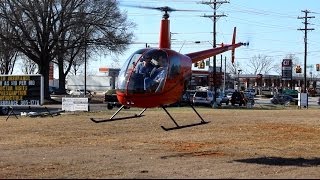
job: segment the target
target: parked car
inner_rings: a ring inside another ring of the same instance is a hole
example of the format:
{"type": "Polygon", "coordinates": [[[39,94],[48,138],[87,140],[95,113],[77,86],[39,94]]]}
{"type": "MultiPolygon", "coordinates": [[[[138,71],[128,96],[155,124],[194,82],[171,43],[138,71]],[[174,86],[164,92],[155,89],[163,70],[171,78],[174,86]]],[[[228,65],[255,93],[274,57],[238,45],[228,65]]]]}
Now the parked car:
{"type": "Polygon", "coordinates": [[[221,93],[220,93],[218,97],[216,97],[216,103],[219,107],[220,106],[223,104],[229,105],[230,100],[229,99],[225,94],[221,93]]]}
{"type": "Polygon", "coordinates": [[[6,106],[1,106],[0,109],[0,115],[8,115],[10,111],[10,107],[6,106]]]}
{"type": "Polygon", "coordinates": [[[234,107],[235,104],[238,104],[240,106],[244,105],[245,106],[247,102],[245,96],[243,92],[235,91],[232,95],[231,99],[231,103],[234,107]]]}
{"type": "Polygon", "coordinates": [[[213,96],[213,92],[209,90],[205,91],[196,91],[193,97],[193,101],[192,101],[194,105],[204,105],[212,107],[214,107],[213,96]]]}
{"type": "Polygon", "coordinates": [[[229,92],[231,93],[227,93],[226,95],[229,99],[231,102],[231,98],[233,93],[229,92]]]}
{"type": "Polygon", "coordinates": [[[184,94],[182,95],[180,100],[179,101],[175,103],[170,105],[171,106],[186,106],[193,103],[193,97],[196,91],[194,90],[186,90],[184,94]]]}
{"type": "Polygon", "coordinates": [[[290,89],[286,89],[282,91],[282,94],[287,95],[288,95],[294,98],[298,98],[299,91],[290,89]]]}
{"type": "Polygon", "coordinates": [[[58,88],[53,86],[49,86],[49,93],[53,95],[59,95],[64,94],[66,93],[62,91],[58,88]]]}
{"type": "Polygon", "coordinates": [[[250,103],[252,105],[254,105],[255,101],[254,98],[255,96],[251,93],[249,92],[245,92],[243,93],[247,104],[250,103]]]}
{"type": "Polygon", "coordinates": [[[317,101],[318,105],[320,105],[320,96],[317,101]]]}
{"type": "Polygon", "coordinates": [[[84,96],[84,95],[92,97],[93,96],[91,92],[92,91],[86,90],[86,93],[83,92],[85,91],[81,89],[77,89],[75,90],[70,90],[69,93],[70,95],[75,96],[84,96]]]}
{"type": "Polygon", "coordinates": [[[254,97],[256,94],[255,89],[248,89],[243,92],[246,93],[247,93],[254,97]]]}
{"type": "Polygon", "coordinates": [[[290,102],[295,102],[295,100],[292,96],[284,94],[278,94],[274,96],[273,96],[270,101],[271,101],[272,104],[276,104],[285,105],[292,103],[290,102]]]}

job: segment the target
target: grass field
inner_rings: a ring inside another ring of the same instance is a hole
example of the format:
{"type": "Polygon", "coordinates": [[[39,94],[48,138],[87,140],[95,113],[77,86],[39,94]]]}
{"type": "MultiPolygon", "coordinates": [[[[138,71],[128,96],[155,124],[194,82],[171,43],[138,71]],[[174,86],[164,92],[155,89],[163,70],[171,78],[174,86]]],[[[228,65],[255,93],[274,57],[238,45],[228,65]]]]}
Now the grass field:
{"type": "MultiPolygon", "coordinates": [[[[143,117],[139,118],[101,123],[93,123],[89,118],[109,118],[114,111],[67,113],[52,117],[40,117],[34,118],[28,117],[10,118],[5,122],[6,117],[0,117],[0,179],[15,178],[148,178],[320,178],[320,110],[315,108],[301,109],[294,107],[256,107],[252,109],[238,109],[234,108],[224,109],[196,108],[208,124],[171,131],[164,131],[160,126],[171,127],[176,126],[161,108],[146,110],[143,117]]],[[[201,121],[190,108],[185,107],[181,108],[167,108],[179,125],[185,125],[201,121]]],[[[140,109],[132,108],[124,111],[120,116],[126,116],[136,114],[140,109]]]]}

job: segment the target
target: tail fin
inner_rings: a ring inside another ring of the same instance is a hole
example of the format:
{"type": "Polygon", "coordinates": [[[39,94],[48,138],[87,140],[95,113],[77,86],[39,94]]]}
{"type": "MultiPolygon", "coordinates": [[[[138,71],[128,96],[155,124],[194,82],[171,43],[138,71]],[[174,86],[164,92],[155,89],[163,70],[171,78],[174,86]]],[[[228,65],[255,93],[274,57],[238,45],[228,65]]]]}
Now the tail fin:
{"type": "Polygon", "coordinates": [[[232,41],[232,47],[233,47],[231,51],[231,60],[232,64],[234,64],[235,56],[235,49],[234,44],[235,46],[236,32],[236,27],[234,27],[234,29],[232,41]]]}

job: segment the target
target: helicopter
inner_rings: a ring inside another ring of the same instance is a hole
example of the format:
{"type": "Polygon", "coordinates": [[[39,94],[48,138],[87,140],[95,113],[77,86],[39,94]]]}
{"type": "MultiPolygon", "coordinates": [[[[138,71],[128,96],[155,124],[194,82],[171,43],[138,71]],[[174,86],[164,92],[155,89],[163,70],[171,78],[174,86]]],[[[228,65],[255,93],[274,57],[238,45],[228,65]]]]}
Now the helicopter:
{"type": "Polygon", "coordinates": [[[178,10],[167,6],[161,7],[135,6],[134,7],[157,10],[164,12],[161,20],[160,27],[159,48],[150,48],[150,47],[137,50],[126,60],[119,72],[116,90],[117,98],[121,105],[121,107],[108,119],[102,119],[89,118],[96,123],[105,122],[133,118],[142,117],[147,108],[157,108],[161,107],[175,124],[175,126],[168,128],[161,126],[163,130],[167,131],[205,124],[207,123],[196,110],[190,102],[190,106],[200,119],[200,122],[186,125],[179,125],[177,122],[166,109],[167,105],[172,104],[180,100],[180,97],[184,94],[191,79],[192,71],[192,64],[224,52],[231,50],[232,54],[232,63],[234,60],[234,53],[236,48],[248,45],[248,43],[235,43],[236,32],[236,28],[234,28],[232,44],[228,45],[223,44],[219,47],[185,54],[172,50],[170,40],[170,27],[169,12],[178,11],[185,11],[183,10],[178,10]],[[143,110],[139,113],[132,116],[115,118],[115,116],[123,109],[127,107],[134,107],[143,108],[143,110]],[[149,63],[149,66],[154,67],[148,75],[139,72],[138,68],[142,66],[143,63],[149,63]],[[156,77],[154,69],[158,68],[161,64],[162,68],[162,81],[155,81],[155,77],[156,77]]]}

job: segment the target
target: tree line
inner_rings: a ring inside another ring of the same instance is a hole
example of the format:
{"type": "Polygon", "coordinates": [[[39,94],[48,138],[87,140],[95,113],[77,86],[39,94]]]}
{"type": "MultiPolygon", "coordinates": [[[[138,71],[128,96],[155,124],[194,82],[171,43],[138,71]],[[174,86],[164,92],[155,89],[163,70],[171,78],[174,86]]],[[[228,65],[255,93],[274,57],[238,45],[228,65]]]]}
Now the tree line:
{"type": "Polygon", "coordinates": [[[38,69],[38,74],[42,74],[44,78],[44,89],[45,99],[50,99],[48,88],[49,86],[49,64],[53,63],[58,66],[59,82],[59,87],[64,90],[66,77],[71,70],[78,67],[85,62],[84,56],[86,52],[87,57],[95,53],[101,53],[106,54],[123,52],[132,41],[133,35],[131,29],[135,27],[134,23],[127,20],[127,14],[119,10],[117,1],[113,0],[13,0],[1,0],[0,5],[0,74],[12,74],[13,70],[18,58],[25,59],[25,64],[29,66],[25,69],[38,69]],[[37,67],[33,67],[35,63],[37,67]]]}

